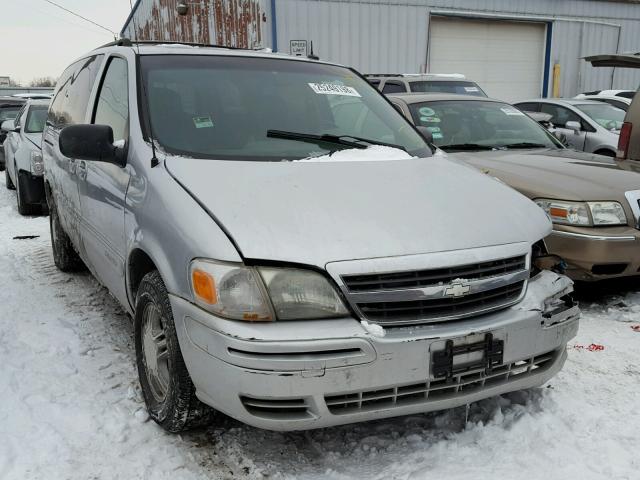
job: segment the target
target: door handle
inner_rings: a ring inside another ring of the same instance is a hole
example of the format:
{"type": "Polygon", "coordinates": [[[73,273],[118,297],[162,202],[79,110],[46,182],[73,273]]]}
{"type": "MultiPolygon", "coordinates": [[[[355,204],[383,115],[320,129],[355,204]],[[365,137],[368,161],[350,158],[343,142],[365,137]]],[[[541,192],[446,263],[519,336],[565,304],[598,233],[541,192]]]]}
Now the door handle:
{"type": "Polygon", "coordinates": [[[82,160],[83,161],[78,161],[76,165],[76,172],[78,177],[82,180],[86,180],[87,174],[87,169],[86,162],[82,160]]]}

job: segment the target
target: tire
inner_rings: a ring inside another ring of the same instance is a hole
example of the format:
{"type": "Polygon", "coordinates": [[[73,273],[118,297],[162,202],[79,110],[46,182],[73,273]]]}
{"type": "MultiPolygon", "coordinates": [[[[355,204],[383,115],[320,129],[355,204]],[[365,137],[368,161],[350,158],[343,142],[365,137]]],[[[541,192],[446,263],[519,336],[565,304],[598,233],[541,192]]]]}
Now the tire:
{"type": "Polygon", "coordinates": [[[16,169],[16,192],[18,212],[24,216],[28,216],[36,214],[40,210],[39,206],[30,204],[25,201],[23,193],[20,186],[21,183],[20,178],[20,172],[16,169]]]}
{"type": "Polygon", "coordinates": [[[53,254],[54,262],[57,268],[64,272],[76,272],[84,269],[84,264],[75,250],[70,239],[64,230],[60,222],[56,206],[52,204],[49,218],[51,238],[51,242],[53,254]]]}
{"type": "Polygon", "coordinates": [[[5,165],[5,170],[6,188],[9,190],[15,190],[15,187],[9,175],[8,169],[5,165]]]}
{"type": "Polygon", "coordinates": [[[150,417],[166,431],[176,433],[193,428],[210,424],[213,418],[214,410],[197,399],[194,386],[187,370],[179,345],[167,290],[158,271],[153,271],[144,276],[138,290],[135,307],[134,330],[137,368],[143,395],[150,417]]]}

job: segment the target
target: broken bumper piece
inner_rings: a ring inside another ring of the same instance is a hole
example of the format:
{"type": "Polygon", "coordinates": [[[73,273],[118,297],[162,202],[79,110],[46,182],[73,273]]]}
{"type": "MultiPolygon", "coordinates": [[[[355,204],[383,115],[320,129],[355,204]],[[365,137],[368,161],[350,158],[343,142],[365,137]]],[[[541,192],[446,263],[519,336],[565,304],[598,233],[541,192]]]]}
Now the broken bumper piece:
{"type": "Polygon", "coordinates": [[[508,392],[542,385],[560,370],[566,359],[566,343],[577,334],[579,310],[570,298],[573,283],[565,277],[544,270],[530,280],[525,298],[518,304],[503,310],[468,319],[421,326],[386,328],[384,336],[372,334],[353,318],[318,321],[295,321],[264,323],[234,322],[215,317],[181,298],[171,298],[182,353],[201,400],[228,415],[250,425],[272,430],[302,430],[451,408],[508,392]]]}

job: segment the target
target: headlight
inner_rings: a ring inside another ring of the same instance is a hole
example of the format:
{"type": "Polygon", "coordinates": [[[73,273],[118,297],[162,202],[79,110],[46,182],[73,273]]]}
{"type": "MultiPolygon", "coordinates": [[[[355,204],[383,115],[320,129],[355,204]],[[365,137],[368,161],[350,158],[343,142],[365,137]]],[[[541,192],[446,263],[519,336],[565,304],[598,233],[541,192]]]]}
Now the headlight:
{"type": "Polygon", "coordinates": [[[207,260],[194,260],[190,266],[190,283],[196,304],[219,316],[235,320],[260,321],[332,318],[349,314],[336,291],[324,276],[316,272],[299,269],[264,267],[254,268],[236,264],[224,263],[207,260]]]}
{"type": "Polygon", "coordinates": [[[277,317],[281,320],[333,318],[349,314],[341,299],[335,290],[325,277],[319,273],[309,270],[262,267],[258,269],[266,286],[277,317]]]}
{"type": "Polygon", "coordinates": [[[626,216],[623,208],[621,204],[617,202],[573,202],[545,199],[536,199],[535,201],[547,214],[554,223],[567,225],[590,226],[603,226],[622,225],[627,224],[626,216]]]}
{"type": "Polygon", "coordinates": [[[30,156],[31,168],[31,172],[35,175],[40,176],[44,174],[44,169],[43,158],[41,152],[37,151],[32,151],[30,156]]]}
{"type": "Polygon", "coordinates": [[[589,207],[592,215],[594,225],[600,226],[603,225],[616,225],[627,224],[627,219],[623,208],[621,204],[617,202],[588,202],[589,207]]]}
{"type": "Polygon", "coordinates": [[[536,199],[535,201],[549,216],[553,223],[571,225],[582,225],[587,226],[591,225],[588,209],[586,203],[560,201],[543,199],[536,199]]]}

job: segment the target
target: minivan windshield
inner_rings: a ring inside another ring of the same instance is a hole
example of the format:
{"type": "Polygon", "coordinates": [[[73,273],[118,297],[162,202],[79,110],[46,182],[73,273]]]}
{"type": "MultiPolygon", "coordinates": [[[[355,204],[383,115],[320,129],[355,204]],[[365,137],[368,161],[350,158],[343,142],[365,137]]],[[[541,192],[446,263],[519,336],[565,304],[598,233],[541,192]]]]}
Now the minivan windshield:
{"type": "Polygon", "coordinates": [[[455,80],[435,80],[431,81],[412,81],[409,83],[411,92],[432,93],[447,93],[469,95],[483,97],[487,97],[486,93],[474,82],[455,80]]]}
{"type": "Polygon", "coordinates": [[[27,116],[25,129],[25,133],[39,133],[43,132],[45,124],[47,118],[48,108],[47,106],[31,106],[27,116]]]}
{"type": "Polygon", "coordinates": [[[141,57],[142,74],[150,119],[154,139],[170,153],[206,159],[273,161],[300,159],[325,155],[341,149],[362,148],[374,144],[386,144],[405,150],[412,156],[425,157],[431,155],[431,150],[420,135],[369,83],[347,68],[312,62],[268,58],[213,55],[150,55],[141,57]]]}
{"type": "Polygon", "coordinates": [[[450,152],[459,151],[467,151],[549,148],[563,148],[559,142],[535,121],[516,108],[506,103],[480,100],[452,100],[415,103],[409,105],[415,125],[427,127],[432,132],[434,144],[443,150],[450,152]]]}
{"type": "Polygon", "coordinates": [[[582,111],[601,126],[609,130],[620,130],[624,121],[625,115],[625,111],[614,106],[604,103],[592,103],[588,104],[576,104],[575,107],[582,111]]]}

